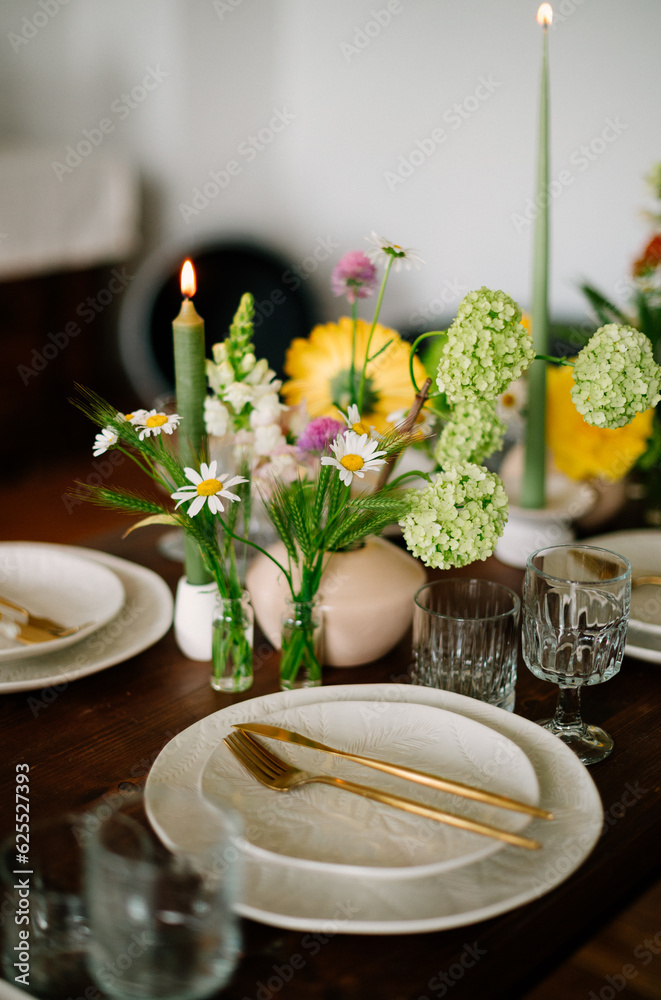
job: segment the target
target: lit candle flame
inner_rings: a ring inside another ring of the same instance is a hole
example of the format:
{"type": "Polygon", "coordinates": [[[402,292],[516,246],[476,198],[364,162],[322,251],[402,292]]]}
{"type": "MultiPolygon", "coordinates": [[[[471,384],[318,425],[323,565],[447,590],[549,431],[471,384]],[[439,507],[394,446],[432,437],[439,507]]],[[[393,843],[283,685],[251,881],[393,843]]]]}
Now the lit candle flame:
{"type": "Polygon", "coordinates": [[[542,3],[537,12],[536,19],[539,24],[546,28],[552,23],[553,15],[553,11],[551,5],[548,3],[542,3]]]}
{"type": "Polygon", "coordinates": [[[190,298],[196,294],[196,278],[194,269],[191,261],[187,259],[182,266],[181,275],[181,293],[188,298],[190,298]]]}

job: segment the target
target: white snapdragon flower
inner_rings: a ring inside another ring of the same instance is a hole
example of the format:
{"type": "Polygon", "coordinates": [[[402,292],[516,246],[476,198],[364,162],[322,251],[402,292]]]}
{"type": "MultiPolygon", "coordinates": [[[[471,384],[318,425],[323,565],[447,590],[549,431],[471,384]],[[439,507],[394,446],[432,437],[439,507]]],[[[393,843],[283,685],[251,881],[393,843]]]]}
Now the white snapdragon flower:
{"type": "Polygon", "coordinates": [[[274,423],[266,426],[259,426],[255,429],[254,440],[254,449],[256,454],[262,456],[267,456],[273,453],[276,449],[281,447],[286,444],[286,440],[278,424],[274,423]]]}
{"type": "Polygon", "coordinates": [[[253,410],[250,415],[250,423],[253,428],[262,427],[272,424],[278,423],[281,414],[286,408],[279,400],[276,393],[269,393],[256,400],[253,410]]]}
{"type": "Polygon", "coordinates": [[[204,405],[204,413],[206,430],[211,435],[222,437],[230,431],[230,414],[226,407],[215,397],[206,397],[204,405]]]}

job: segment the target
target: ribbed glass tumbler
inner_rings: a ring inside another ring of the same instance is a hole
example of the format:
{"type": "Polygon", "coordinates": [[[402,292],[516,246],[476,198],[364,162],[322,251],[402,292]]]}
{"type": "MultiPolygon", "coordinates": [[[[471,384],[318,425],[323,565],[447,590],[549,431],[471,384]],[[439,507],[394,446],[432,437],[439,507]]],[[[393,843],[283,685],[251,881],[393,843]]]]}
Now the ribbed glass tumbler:
{"type": "Polygon", "coordinates": [[[520,601],[515,592],[500,584],[486,580],[465,578],[451,578],[426,584],[415,594],[413,624],[413,657],[410,672],[412,683],[463,694],[510,711],[514,710],[520,607],[520,601]]]}

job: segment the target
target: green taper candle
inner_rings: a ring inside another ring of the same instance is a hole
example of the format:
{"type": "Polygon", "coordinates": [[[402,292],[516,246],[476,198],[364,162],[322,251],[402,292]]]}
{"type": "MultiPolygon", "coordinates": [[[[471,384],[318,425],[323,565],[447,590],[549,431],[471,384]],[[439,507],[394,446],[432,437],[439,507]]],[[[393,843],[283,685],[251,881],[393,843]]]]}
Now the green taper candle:
{"type": "MultiPolygon", "coordinates": [[[[539,136],[536,203],[537,211],[534,239],[534,259],[531,319],[533,343],[537,355],[549,355],[548,280],[549,252],[549,79],[548,56],[548,27],[552,20],[552,9],[549,3],[543,3],[537,13],[537,20],[543,27],[543,49],[539,115],[539,136]]],[[[528,372],[528,399],[526,425],[524,469],[520,500],[521,507],[537,509],[545,506],[546,436],[545,432],[546,410],[546,361],[535,361],[528,372]]]]}
{"type": "MultiPolygon", "coordinates": [[[[191,262],[187,260],[182,267],[181,278],[181,289],[184,297],[179,315],[173,322],[176,408],[181,420],[178,431],[180,458],[184,464],[199,469],[200,460],[206,457],[202,454],[205,437],[204,404],[206,393],[206,364],[204,322],[197,312],[191,299],[196,290],[195,273],[191,262]]],[[[185,536],[185,575],[190,584],[203,584],[209,582],[211,578],[204,564],[199,548],[192,539],[185,536]]]]}

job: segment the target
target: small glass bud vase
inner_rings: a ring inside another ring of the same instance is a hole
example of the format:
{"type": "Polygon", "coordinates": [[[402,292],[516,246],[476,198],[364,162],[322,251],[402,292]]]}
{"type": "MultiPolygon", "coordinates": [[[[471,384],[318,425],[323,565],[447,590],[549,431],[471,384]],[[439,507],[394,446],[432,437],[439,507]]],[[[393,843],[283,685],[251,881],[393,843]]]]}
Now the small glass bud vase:
{"type": "Polygon", "coordinates": [[[249,689],[253,682],[253,664],[252,659],[254,620],[253,610],[248,594],[244,591],[240,598],[228,598],[218,597],[214,614],[212,629],[212,671],[210,680],[211,686],[214,690],[226,692],[240,692],[249,689]]]}
{"type": "Polygon", "coordinates": [[[281,622],[281,642],[280,687],[284,690],[317,686],[322,684],[322,612],[316,601],[300,601],[288,600],[281,622]]]}

